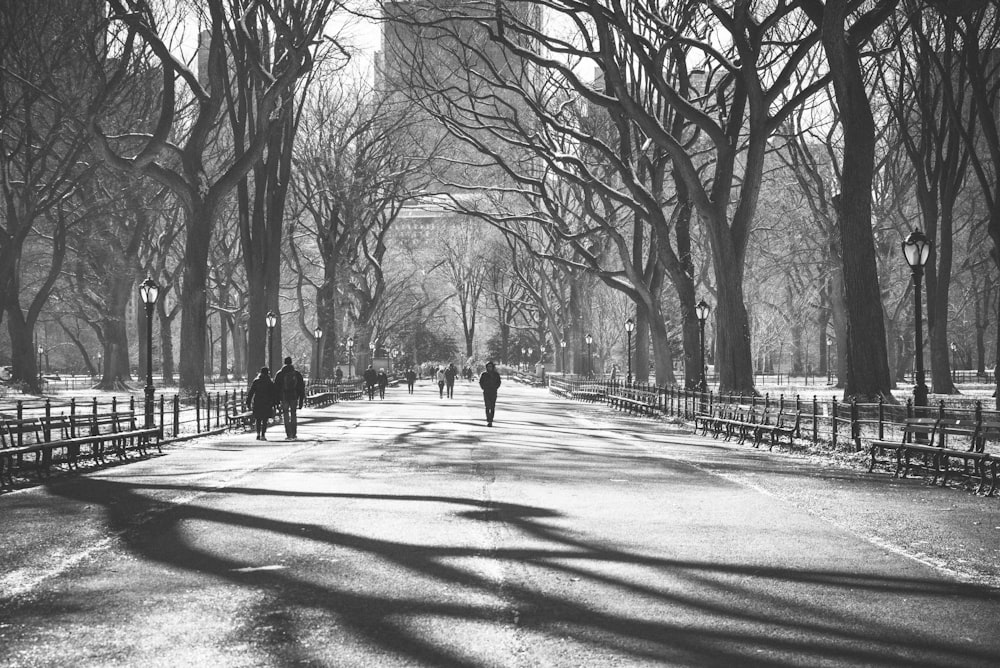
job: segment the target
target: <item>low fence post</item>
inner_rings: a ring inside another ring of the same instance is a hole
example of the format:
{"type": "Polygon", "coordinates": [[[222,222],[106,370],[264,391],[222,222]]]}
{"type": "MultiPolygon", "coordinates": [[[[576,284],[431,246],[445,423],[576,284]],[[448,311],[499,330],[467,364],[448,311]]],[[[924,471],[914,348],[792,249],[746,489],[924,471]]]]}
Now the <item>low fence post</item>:
{"type": "Polygon", "coordinates": [[[165,435],[164,423],[165,407],[165,396],[161,393],[159,396],[159,431],[161,438],[165,435]]]}
{"type": "Polygon", "coordinates": [[[838,402],[835,396],[832,400],[831,425],[831,440],[833,449],[836,450],[837,446],[838,427],[837,423],[838,419],[838,402]]]}
{"type": "Polygon", "coordinates": [[[173,401],[173,436],[177,437],[179,433],[180,415],[179,395],[175,393],[173,401]]]}
{"type": "MultiPolygon", "coordinates": [[[[45,418],[43,428],[43,437],[46,442],[51,441],[51,402],[49,398],[46,398],[44,406],[44,412],[45,418]]],[[[51,456],[51,450],[46,452],[51,456]]]]}
{"type": "Polygon", "coordinates": [[[814,393],[812,400],[812,443],[815,444],[818,442],[818,398],[814,393]]]}
{"type": "Polygon", "coordinates": [[[878,440],[884,440],[884,400],[881,394],[878,399],[878,440]]]}
{"type": "Polygon", "coordinates": [[[860,427],[857,399],[852,397],[851,407],[851,437],[856,452],[861,451],[860,440],[860,427]]]}
{"type": "Polygon", "coordinates": [[[201,429],[201,396],[200,391],[195,394],[195,433],[200,433],[201,429]]]}

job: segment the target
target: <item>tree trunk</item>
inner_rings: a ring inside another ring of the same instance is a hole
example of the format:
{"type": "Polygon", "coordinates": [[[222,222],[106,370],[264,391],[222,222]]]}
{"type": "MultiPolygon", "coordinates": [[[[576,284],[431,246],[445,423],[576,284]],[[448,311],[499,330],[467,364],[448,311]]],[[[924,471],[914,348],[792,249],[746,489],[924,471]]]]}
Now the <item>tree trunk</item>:
{"type": "Polygon", "coordinates": [[[180,390],[189,395],[204,392],[205,333],[207,329],[207,287],[209,246],[212,236],[213,209],[201,202],[194,204],[187,224],[181,296],[182,319],[181,323],[180,390]]]}
{"type": "Polygon", "coordinates": [[[871,221],[871,187],[874,172],[875,126],[857,51],[848,41],[846,30],[846,0],[830,0],[825,7],[821,33],[822,42],[829,64],[844,135],[844,151],[840,194],[836,208],[842,254],[844,289],[848,327],[846,343],[847,371],[845,397],[874,402],[879,396],[893,402],[887,361],[886,340],[871,221]]]}
{"type": "Polygon", "coordinates": [[[717,279],[717,306],[715,310],[716,350],[716,367],[719,372],[719,393],[756,395],[754,388],[749,320],[745,305],[742,278],[742,269],[733,255],[721,248],[722,244],[712,244],[715,251],[715,272],[717,279]]]}

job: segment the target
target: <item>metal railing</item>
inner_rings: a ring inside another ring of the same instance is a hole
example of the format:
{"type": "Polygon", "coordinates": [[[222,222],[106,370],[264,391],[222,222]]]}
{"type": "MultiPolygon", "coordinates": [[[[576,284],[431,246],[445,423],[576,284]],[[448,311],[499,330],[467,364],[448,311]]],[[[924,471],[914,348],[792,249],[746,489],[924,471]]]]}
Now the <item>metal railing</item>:
{"type": "MultiPolygon", "coordinates": [[[[860,451],[864,447],[862,441],[901,439],[903,425],[907,417],[927,417],[1000,422],[1000,411],[985,408],[980,400],[957,397],[938,400],[928,407],[914,407],[911,398],[902,403],[843,401],[836,398],[822,399],[815,395],[809,396],[779,394],[775,396],[768,393],[762,395],[722,394],[711,391],[705,393],[680,388],[641,383],[633,383],[549,378],[549,389],[573,399],[607,401],[608,397],[627,387],[654,394],[657,409],[665,416],[693,423],[696,415],[740,408],[765,408],[774,412],[799,413],[801,417],[796,438],[837,450],[860,451]]],[[[992,443],[986,449],[1000,453],[1000,444],[992,443]]]]}

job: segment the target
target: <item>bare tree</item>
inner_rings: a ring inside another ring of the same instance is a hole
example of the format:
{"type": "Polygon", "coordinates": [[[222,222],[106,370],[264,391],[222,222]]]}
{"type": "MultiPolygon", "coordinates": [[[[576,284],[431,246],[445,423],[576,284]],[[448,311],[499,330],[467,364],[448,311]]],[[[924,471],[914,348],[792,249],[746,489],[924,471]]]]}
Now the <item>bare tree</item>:
{"type": "Polygon", "coordinates": [[[93,163],[85,161],[88,136],[77,113],[95,76],[87,56],[100,36],[99,3],[6,2],[0,6],[0,168],[0,197],[0,319],[6,319],[12,350],[12,377],[39,391],[39,374],[32,336],[38,318],[55,285],[66,255],[68,234],[71,226],[86,218],[86,198],[74,195],[92,176],[93,163]]]}
{"type": "Polygon", "coordinates": [[[280,105],[300,77],[311,69],[316,40],[325,27],[333,0],[297,0],[281,3],[261,0],[248,7],[230,6],[223,0],[208,0],[203,18],[207,27],[202,36],[207,70],[197,73],[170,50],[166,25],[161,26],[150,4],[144,0],[109,0],[112,52],[117,58],[90,108],[89,129],[104,160],[116,169],[138,172],[164,185],[178,198],[186,213],[186,230],[181,301],[182,307],[180,381],[182,389],[192,392],[204,390],[205,334],[207,323],[208,254],[218,212],[230,194],[259,161],[283,116],[280,105]],[[153,54],[162,73],[160,114],[153,133],[138,132],[123,121],[107,118],[106,111],[117,99],[130,93],[122,88],[130,65],[144,49],[153,54]],[[208,156],[230,92],[234,89],[236,72],[254,82],[252,134],[248,123],[248,136],[226,156],[208,156]],[[192,105],[189,109],[178,104],[177,83],[187,88],[192,105]],[[230,38],[239,34],[238,44],[230,38]]]}

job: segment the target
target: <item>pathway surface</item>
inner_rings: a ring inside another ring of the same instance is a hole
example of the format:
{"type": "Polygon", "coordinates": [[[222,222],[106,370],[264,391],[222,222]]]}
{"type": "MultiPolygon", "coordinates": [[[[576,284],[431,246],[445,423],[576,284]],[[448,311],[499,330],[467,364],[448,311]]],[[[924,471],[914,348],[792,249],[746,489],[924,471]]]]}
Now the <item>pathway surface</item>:
{"type": "Polygon", "coordinates": [[[820,665],[996,666],[1000,657],[1000,501],[864,472],[809,455],[761,451],[694,436],[664,421],[625,417],[602,406],[565,401],[540,390],[506,383],[501,389],[495,428],[486,428],[478,388],[459,381],[454,400],[438,399],[436,386],[390,389],[385,400],[352,402],[303,412],[298,440],[257,442],[251,434],[227,434],[169,446],[164,455],[53,481],[48,485],[0,496],[0,666],[459,666],[820,665]]]}

